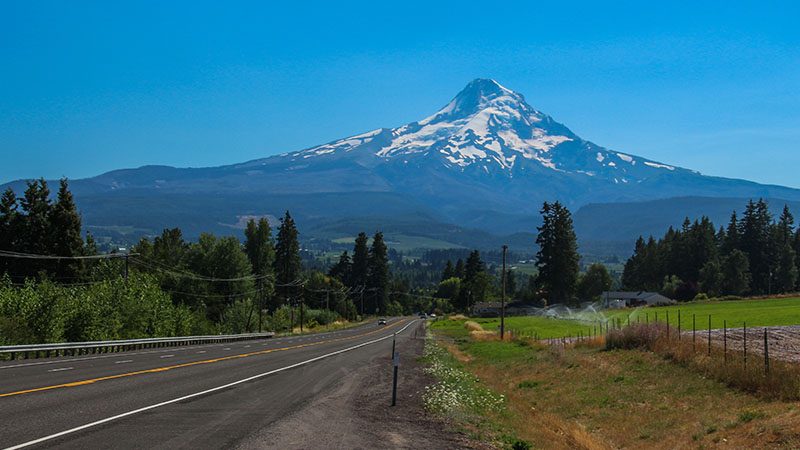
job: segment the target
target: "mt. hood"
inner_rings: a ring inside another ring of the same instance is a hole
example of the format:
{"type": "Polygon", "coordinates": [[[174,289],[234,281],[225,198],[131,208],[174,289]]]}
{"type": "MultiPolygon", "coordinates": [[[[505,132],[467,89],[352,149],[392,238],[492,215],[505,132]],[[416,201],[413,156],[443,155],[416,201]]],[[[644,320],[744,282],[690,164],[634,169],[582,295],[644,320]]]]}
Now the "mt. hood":
{"type": "MultiPolygon", "coordinates": [[[[475,79],[433,116],[395,128],[382,128],[307,149],[228,166],[193,169],[152,166],[110,172],[93,178],[72,181],[71,185],[88,228],[97,234],[123,229],[136,230],[135,234],[153,234],[165,227],[180,226],[191,236],[203,231],[229,231],[250,216],[277,216],[289,208],[302,228],[320,230],[319,236],[349,235],[361,224],[369,223],[388,231],[397,223],[413,224],[412,229],[424,229],[427,222],[461,230],[472,228],[495,234],[535,231],[541,202],[558,200],[574,209],[590,203],[609,203],[651,200],[690,196],[744,198],[761,197],[800,200],[800,190],[711,176],[628,153],[607,149],[579,137],[563,125],[527,104],[523,96],[489,79],[475,79]]],[[[22,182],[10,183],[20,191],[22,182]]]]}

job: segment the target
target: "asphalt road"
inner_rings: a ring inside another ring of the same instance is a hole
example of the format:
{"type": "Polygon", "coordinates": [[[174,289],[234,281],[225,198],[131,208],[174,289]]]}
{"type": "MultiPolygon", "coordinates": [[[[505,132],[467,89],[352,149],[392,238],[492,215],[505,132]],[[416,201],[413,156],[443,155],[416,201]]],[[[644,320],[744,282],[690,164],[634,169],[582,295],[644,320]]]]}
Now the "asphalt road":
{"type": "Polygon", "coordinates": [[[229,448],[300,408],[382,352],[391,354],[392,336],[397,331],[399,340],[407,337],[421,323],[408,319],[394,319],[386,327],[373,324],[335,332],[230,343],[146,350],[100,355],[90,355],[23,361],[0,362],[0,448],[29,445],[33,448],[229,448]]]}

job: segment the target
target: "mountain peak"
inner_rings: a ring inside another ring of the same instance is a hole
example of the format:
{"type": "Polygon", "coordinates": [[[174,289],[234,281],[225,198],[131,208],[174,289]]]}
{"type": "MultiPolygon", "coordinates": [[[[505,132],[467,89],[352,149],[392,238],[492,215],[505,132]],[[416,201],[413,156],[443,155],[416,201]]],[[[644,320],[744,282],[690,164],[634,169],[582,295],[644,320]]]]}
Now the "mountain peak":
{"type": "Polygon", "coordinates": [[[455,96],[451,102],[435,115],[445,117],[460,116],[462,117],[476,113],[485,108],[491,103],[500,99],[506,99],[513,103],[523,103],[524,99],[521,95],[501,85],[493,79],[477,78],[469,83],[455,96]]]}

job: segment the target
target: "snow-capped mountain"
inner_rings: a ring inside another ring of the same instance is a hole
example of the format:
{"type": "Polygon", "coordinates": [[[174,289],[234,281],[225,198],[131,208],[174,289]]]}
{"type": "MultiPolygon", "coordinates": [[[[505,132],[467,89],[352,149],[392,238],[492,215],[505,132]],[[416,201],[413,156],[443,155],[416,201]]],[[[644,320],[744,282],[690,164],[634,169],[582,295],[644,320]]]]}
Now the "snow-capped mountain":
{"type": "Polygon", "coordinates": [[[301,151],[282,155],[296,161],[322,157],[333,158],[351,152],[364,152],[386,159],[402,159],[406,161],[415,158],[437,159],[443,166],[455,169],[476,166],[487,172],[500,170],[512,177],[518,167],[532,164],[558,172],[581,174],[588,177],[604,177],[615,183],[639,182],[662,171],[676,171],[676,167],[600,147],[578,137],[566,127],[526,103],[523,96],[490,79],[476,79],[439,111],[425,119],[392,129],[379,129],[301,151]]]}
{"type": "MultiPolygon", "coordinates": [[[[579,137],[563,125],[527,104],[523,96],[489,79],[475,79],[440,110],[426,118],[395,128],[382,128],[307,149],[223,167],[189,169],[155,166],[113,171],[90,179],[72,181],[72,186],[86,223],[98,235],[104,230],[134,229],[141,233],[156,233],[165,227],[181,226],[190,236],[202,231],[228,232],[245,217],[261,215],[280,216],[285,209],[291,210],[302,226],[326,228],[325,237],[337,233],[348,235],[368,225],[388,231],[397,224],[426,236],[435,228],[438,238],[472,228],[495,234],[534,231],[542,202],[559,200],[575,210],[586,204],[643,201],[689,196],[800,200],[800,190],[715,177],[600,146],[579,137]]],[[[639,218],[650,227],[659,227],[662,219],[639,218]]],[[[612,219],[594,213],[593,220],[612,219]]],[[[9,184],[22,191],[22,182],[9,184]]]]}

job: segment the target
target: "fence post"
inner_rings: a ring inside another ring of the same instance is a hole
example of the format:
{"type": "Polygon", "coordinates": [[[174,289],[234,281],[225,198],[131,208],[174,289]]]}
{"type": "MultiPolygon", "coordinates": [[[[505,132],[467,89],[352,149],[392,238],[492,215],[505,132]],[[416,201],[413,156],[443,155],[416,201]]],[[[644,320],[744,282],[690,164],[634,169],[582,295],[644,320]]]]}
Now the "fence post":
{"type": "Polygon", "coordinates": [[[646,325],[649,325],[649,312],[646,312],[646,325]]]}
{"type": "Polygon", "coordinates": [[[678,340],[681,340],[681,312],[679,308],[678,311],[678,319],[677,326],[678,340]]]}
{"type": "Polygon", "coordinates": [[[669,312],[667,309],[666,314],[666,331],[667,339],[671,338],[670,337],[669,318],[669,312]]]}
{"type": "Polygon", "coordinates": [[[711,315],[709,315],[708,318],[708,354],[710,357],[711,353],[711,315]]]}
{"type": "Polygon", "coordinates": [[[693,352],[697,351],[696,350],[696,314],[692,314],[692,334],[693,352]]]}
{"type": "Polygon", "coordinates": [[[654,322],[657,323],[658,321],[658,311],[655,311],[655,317],[654,322]]]}
{"type": "Polygon", "coordinates": [[[727,363],[727,322],[725,319],[723,322],[723,334],[724,354],[724,362],[727,363]]]}
{"type": "Polygon", "coordinates": [[[768,335],[768,331],[766,327],[764,329],[764,357],[765,371],[765,375],[769,375],[770,366],[769,361],[769,354],[768,335]]]}
{"type": "Polygon", "coordinates": [[[746,370],[747,364],[747,335],[746,322],[747,321],[743,322],[743,352],[744,358],[743,356],[744,366],[746,370]]]}

